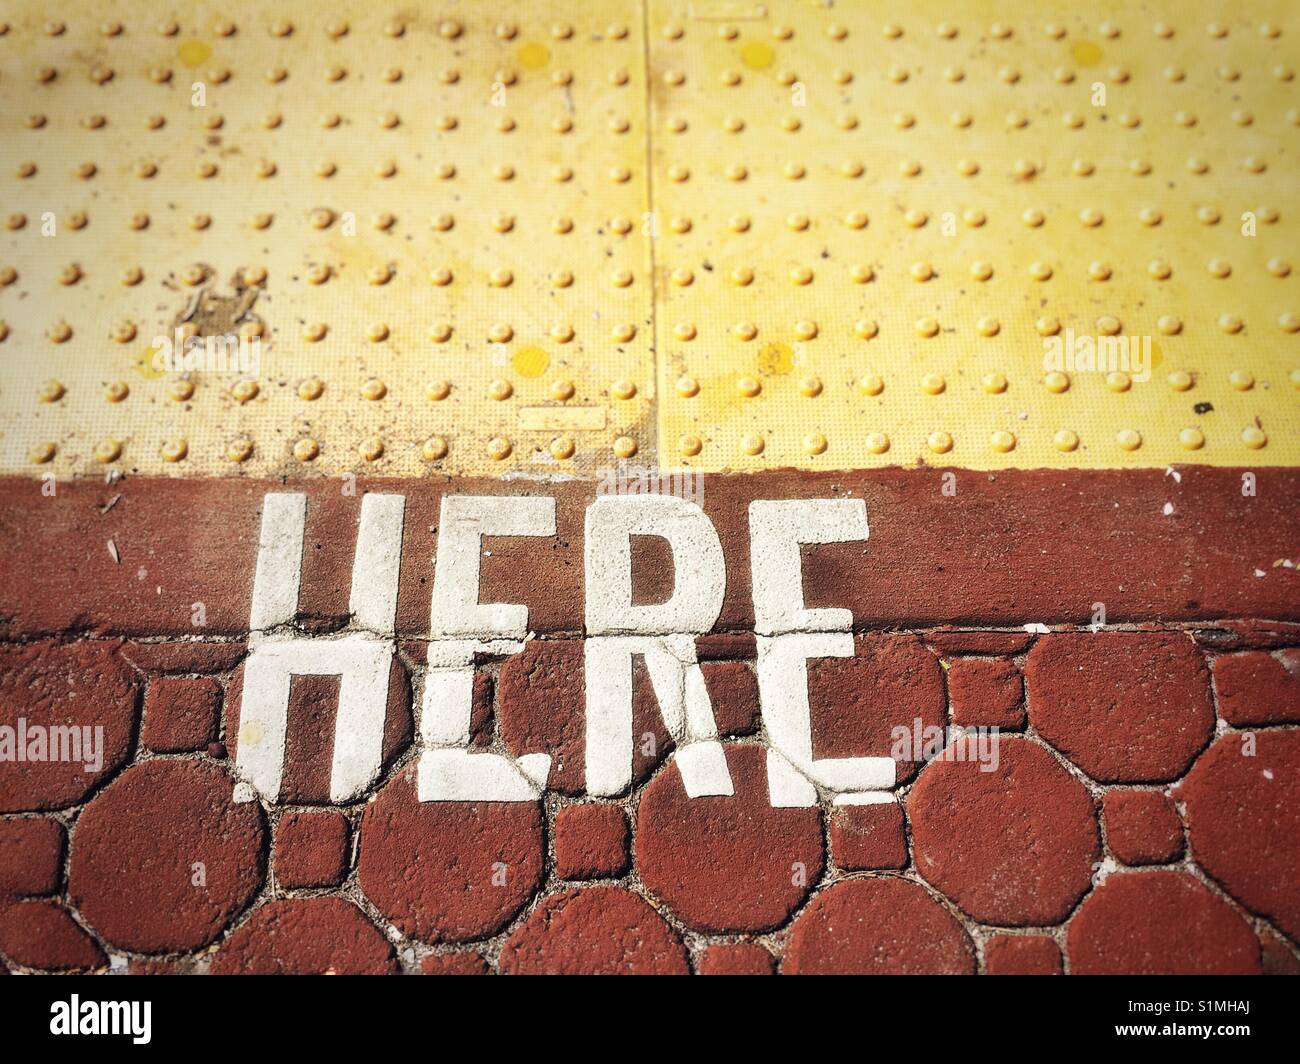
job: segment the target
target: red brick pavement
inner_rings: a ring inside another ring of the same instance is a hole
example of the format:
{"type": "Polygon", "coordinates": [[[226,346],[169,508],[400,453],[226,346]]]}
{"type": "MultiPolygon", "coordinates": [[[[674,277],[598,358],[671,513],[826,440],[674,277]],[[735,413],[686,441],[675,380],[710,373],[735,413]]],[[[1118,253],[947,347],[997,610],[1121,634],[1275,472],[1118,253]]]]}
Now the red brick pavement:
{"type": "MultiPolygon", "coordinates": [[[[584,670],[584,515],[592,485],[449,481],[360,482],[353,497],[336,482],[150,481],[61,483],[52,499],[33,481],[0,481],[0,727],[102,727],[101,764],[0,760],[0,961],[12,970],[483,972],[1293,972],[1300,968],[1300,596],[1295,561],[1300,472],[1260,471],[1256,496],[1242,497],[1234,470],[1192,469],[1181,473],[962,473],[953,499],[932,471],[706,478],[703,502],[724,550],[727,585],[719,619],[694,641],[733,793],[689,795],[677,757],[684,733],[665,724],[648,665],[638,656],[631,677],[632,785],[617,793],[587,791],[584,670]],[[391,668],[376,779],[359,793],[331,803],[339,677],[295,677],[288,695],[283,784],[277,800],[252,800],[236,769],[262,497],[269,491],[304,491],[308,508],[295,631],[321,639],[346,631],[361,499],[368,490],[406,496],[391,668]],[[550,755],[544,790],[522,801],[420,801],[420,730],[440,500],[444,494],[551,496],[557,500],[554,537],[485,539],[478,601],[527,605],[529,637],[520,652],[476,656],[466,742],[482,755],[550,755]],[[807,683],[814,756],[894,759],[898,784],[836,803],[825,787],[806,803],[778,803],[753,627],[748,502],[784,498],[864,499],[869,539],[802,548],[805,604],[852,610],[852,656],[809,661],[807,683]],[[932,749],[898,745],[944,726],[997,727],[996,762],[948,734],[932,749]]],[[[670,591],[683,560],[633,541],[633,602],[653,602],[670,591]]]]}

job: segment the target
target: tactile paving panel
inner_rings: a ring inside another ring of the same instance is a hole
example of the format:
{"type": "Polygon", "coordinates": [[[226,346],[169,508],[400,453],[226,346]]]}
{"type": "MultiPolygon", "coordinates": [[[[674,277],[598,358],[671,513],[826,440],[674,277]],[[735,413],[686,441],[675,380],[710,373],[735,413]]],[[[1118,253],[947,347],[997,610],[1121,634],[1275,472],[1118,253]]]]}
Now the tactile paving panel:
{"type": "Polygon", "coordinates": [[[1288,3],[1096,5],[1079,14],[1029,5],[750,3],[743,0],[630,0],[592,5],[552,1],[384,9],[357,4],[199,5],[169,13],[141,3],[51,15],[28,1],[10,12],[0,44],[0,180],[8,229],[0,234],[4,470],[90,472],[105,463],[149,473],[591,473],[619,459],[709,470],[933,463],[975,468],[1300,463],[1300,295],[1297,276],[1298,15],[1288,3]],[[188,321],[205,332],[261,333],[259,372],[157,372],[150,340],[188,321]],[[1099,362],[1045,363],[1051,345],[1099,362]]]}
{"type": "Polygon", "coordinates": [[[651,279],[641,227],[646,208],[643,18],[633,2],[618,0],[578,19],[554,1],[494,5],[206,4],[168,10],[141,2],[49,14],[41,4],[24,3],[0,38],[0,89],[4,94],[1,186],[8,216],[0,267],[11,271],[0,304],[6,322],[4,404],[17,421],[4,440],[5,466],[27,468],[55,445],[52,470],[93,470],[97,456],[140,471],[226,473],[541,469],[562,472],[652,437],[651,279]],[[220,300],[199,332],[262,331],[258,373],[156,372],[151,340],[171,330],[205,289],[220,300]],[[57,223],[57,236],[41,235],[47,211],[57,223]],[[252,306],[237,301],[244,285],[257,292],[252,306]]]}

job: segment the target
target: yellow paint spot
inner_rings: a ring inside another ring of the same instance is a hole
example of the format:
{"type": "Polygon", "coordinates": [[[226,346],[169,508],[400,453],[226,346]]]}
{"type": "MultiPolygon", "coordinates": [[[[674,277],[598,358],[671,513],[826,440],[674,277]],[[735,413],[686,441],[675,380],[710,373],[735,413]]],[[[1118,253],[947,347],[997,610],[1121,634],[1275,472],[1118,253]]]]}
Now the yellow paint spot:
{"type": "Polygon", "coordinates": [[[1098,64],[1102,57],[1102,50],[1096,43],[1088,41],[1078,41],[1071,46],[1071,53],[1076,63],[1082,66],[1092,66],[1098,64]]]}
{"type": "Polygon", "coordinates": [[[527,378],[536,378],[545,373],[549,366],[550,360],[549,355],[543,350],[537,347],[527,347],[519,350],[512,356],[512,367],[519,376],[527,378]]]}
{"type": "Polygon", "coordinates": [[[265,728],[259,721],[250,721],[240,726],[238,742],[242,745],[256,746],[265,738],[265,728]]]}
{"type": "Polygon", "coordinates": [[[768,375],[783,375],[791,373],[795,363],[793,350],[789,345],[782,342],[774,342],[764,346],[759,353],[758,360],[758,367],[761,374],[768,375]]]}
{"type": "Polygon", "coordinates": [[[141,350],[134,361],[134,369],[143,377],[150,380],[157,380],[165,375],[165,370],[157,364],[156,357],[160,350],[152,345],[141,350]]]}
{"type": "Polygon", "coordinates": [[[752,69],[764,69],[771,66],[775,57],[775,50],[769,45],[760,41],[753,41],[745,44],[741,49],[741,59],[746,66],[752,69]]]}
{"type": "Polygon", "coordinates": [[[1153,339],[1151,343],[1150,357],[1151,361],[1151,369],[1153,370],[1163,363],[1163,352],[1159,344],[1153,339]]]}
{"type": "Polygon", "coordinates": [[[204,41],[193,39],[182,42],[179,46],[177,54],[180,61],[188,67],[196,67],[206,61],[212,55],[212,48],[204,41]]]}
{"type": "Polygon", "coordinates": [[[529,42],[521,45],[518,51],[518,58],[521,66],[527,69],[539,69],[547,65],[550,59],[550,53],[546,46],[538,42],[529,42]]]}

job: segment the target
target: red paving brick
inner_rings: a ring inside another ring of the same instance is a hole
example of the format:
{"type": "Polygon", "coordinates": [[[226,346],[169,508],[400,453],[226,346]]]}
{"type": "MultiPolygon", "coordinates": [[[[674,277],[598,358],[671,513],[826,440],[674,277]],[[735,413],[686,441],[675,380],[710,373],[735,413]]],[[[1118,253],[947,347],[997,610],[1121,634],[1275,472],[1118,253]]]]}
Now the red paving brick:
{"type": "Polygon", "coordinates": [[[1072,972],[1081,974],[1256,974],[1261,970],[1260,945],[1246,920],[1230,905],[1189,874],[1170,871],[1150,871],[1111,875],[1093,892],[1070,921],[1068,932],[1068,955],[1072,972]]]}
{"type": "MultiPolygon", "coordinates": [[[[548,787],[565,795],[585,794],[583,769],[585,745],[583,646],[580,640],[533,641],[521,653],[506,659],[501,665],[497,715],[502,740],[515,757],[542,751],[553,755],[548,787]]],[[[633,781],[643,783],[673,748],[672,740],[660,717],[645,669],[636,661],[633,671],[633,781]]]]}
{"type": "Polygon", "coordinates": [[[554,815],[555,872],[563,879],[586,879],[621,876],[630,865],[628,821],[624,810],[614,805],[577,805],[560,808],[554,815]]]}
{"type": "Polygon", "coordinates": [[[487,963],[479,954],[472,952],[453,952],[449,953],[427,955],[420,961],[420,973],[426,975],[484,975],[491,974],[491,970],[487,963]]]}
{"type": "Polygon", "coordinates": [[[636,864],[646,888],[687,925],[704,932],[758,932],[774,929],[786,920],[821,876],[825,862],[820,813],[814,809],[774,808],[769,804],[763,750],[756,746],[731,746],[726,753],[735,795],[688,798],[678,772],[671,768],[659,775],[642,793],[636,829],[636,864]]]}
{"type": "Polygon", "coordinates": [[[276,827],[274,838],[274,867],[278,884],[285,889],[337,886],[346,876],[348,864],[349,826],[343,814],[331,811],[293,811],[283,815],[276,827]]]}
{"type": "Polygon", "coordinates": [[[222,686],[210,677],[154,679],[149,685],[145,698],[142,740],[149,749],[159,753],[174,753],[205,748],[217,735],[221,709],[222,686]]]}
{"type": "Polygon", "coordinates": [[[947,662],[947,677],[953,724],[959,727],[994,727],[1004,729],[1017,729],[1024,726],[1023,685],[1021,674],[1013,662],[1005,658],[956,658],[947,662]]]}
{"type": "Polygon", "coordinates": [[[1300,958],[1292,946],[1281,936],[1266,929],[1260,932],[1261,961],[1264,975],[1300,975],[1300,958]]]}
{"type": "Polygon", "coordinates": [[[788,974],[967,974],[975,970],[974,948],[961,924],[920,886],[895,877],[842,882],[822,891],[794,922],[781,970],[788,974]]]}
{"type": "MultiPolygon", "coordinates": [[[[1300,965],[1300,736],[1296,732],[1300,607],[1293,570],[1271,565],[1291,545],[1300,472],[1260,470],[1258,497],[1242,500],[1235,470],[1188,469],[1179,484],[1157,473],[999,473],[942,504],[907,471],[706,478],[704,508],[722,543],[727,579],[718,621],[693,643],[717,734],[727,785],[690,798],[680,761],[708,751],[666,716],[643,655],[632,658],[630,788],[588,797],[584,614],[584,517],[591,485],[468,480],[360,481],[355,499],[322,481],[293,484],[308,500],[296,630],[323,639],[346,635],[360,496],[368,489],[406,496],[394,640],[374,782],[337,807],[331,795],[338,718],[347,698],[339,675],[298,676],[290,683],[281,794],[263,803],[243,779],[241,710],[256,640],[248,631],[262,495],[287,488],[254,481],[121,481],[121,502],[101,515],[102,485],[76,480],[44,500],[28,481],[0,480],[0,730],[75,725],[103,728],[102,765],[0,757],[0,970],[91,970],[124,953],[131,971],[277,972],[811,972],[1295,971],[1300,965]],[[465,687],[470,757],[549,755],[531,800],[420,801],[417,795],[434,555],[443,494],[554,496],[558,533],[547,541],[501,536],[484,543],[477,601],[525,604],[529,636],[520,652],[477,653],[465,687]],[[813,760],[893,758],[899,775],[890,802],[836,804],[769,749],[772,721],[757,684],[748,505],[756,497],[865,499],[870,540],[803,549],[804,605],[851,610],[853,656],[808,661],[809,743],[813,760]],[[998,738],[996,768],[942,754],[944,725],[1028,729],[998,738]],[[15,548],[35,541],[47,552],[41,585],[15,548]],[[920,753],[899,741],[935,734],[939,745],[920,753]],[[1095,601],[1105,602],[1110,625],[1089,631],[1095,601]],[[1141,565],[1116,542],[1144,544],[1141,565]],[[204,602],[207,624],[192,625],[194,602],[204,602]]],[[[631,608],[668,597],[678,565],[655,537],[635,536],[631,608]]]]}
{"type": "MultiPolygon", "coordinates": [[[[895,728],[909,729],[919,720],[922,728],[941,726],[946,719],[942,672],[938,659],[913,635],[870,635],[857,638],[853,658],[827,658],[808,663],[808,685],[814,732],[814,754],[819,757],[892,756],[895,728]]],[[[899,781],[910,779],[915,773],[918,756],[894,755],[899,781]]]]}
{"type": "Polygon", "coordinates": [[[698,960],[697,973],[703,975],[770,975],[775,973],[775,959],[770,951],[762,946],[751,943],[720,943],[707,947],[698,960]]]}
{"type": "Polygon", "coordinates": [[[759,694],[755,674],[745,661],[719,661],[702,663],[701,670],[714,706],[717,726],[722,736],[741,736],[751,734],[758,730],[760,719],[759,694]]]}
{"type": "Polygon", "coordinates": [[[469,941],[492,935],[504,927],[532,897],[543,877],[543,814],[536,803],[420,803],[410,773],[392,779],[366,808],[361,825],[358,882],[363,892],[382,914],[413,939],[428,943],[469,941]]]}
{"type": "Polygon", "coordinates": [[[986,772],[980,762],[936,761],[926,767],[908,799],[918,873],[968,914],[991,925],[1039,926],[1061,922],[1088,889],[1093,865],[1101,852],[1092,798],[1084,787],[1048,751],[1022,738],[1001,741],[997,769],[986,772]]]}
{"type": "Polygon", "coordinates": [[[1300,731],[1265,731],[1252,736],[1227,735],[1217,741],[1177,789],[1176,796],[1185,803],[1192,859],[1246,908],[1270,919],[1278,929],[1295,940],[1300,940],[1300,776],[1300,731]]]}
{"type": "Polygon", "coordinates": [[[111,945],[143,953],[192,951],[211,943],[255,895],[263,879],[265,828],[258,803],[236,803],[230,778],[214,765],[188,761],[152,761],[132,766],[87,805],[73,831],[68,895],[89,924],[111,945]]]}
{"type": "Polygon", "coordinates": [[[545,900],[506,940],[500,956],[500,970],[505,974],[623,974],[662,975],[689,974],[686,953],[679,938],[666,921],[640,896],[620,888],[602,886],[566,891],[545,900]]]}
{"type": "Polygon", "coordinates": [[[58,809],[76,804],[127,762],[138,715],[137,689],[132,672],[119,658],[115,641],[67,643],[43,641],[21,645],[0,645],[0,726],[9,730],[9,741],[15,745],[0,764],[0,813],[58,809]],[[99,746],[100,769],[88,773],[84,749],[81,759],[53,760],[42,754],[40,760],[30,758],[31,739],[24,744],[19,730],[78,728],[76,738],[99,746]],[[28,747],[29,759],[23,763],[15,760],[17,747],[28,747]],[[102,736],[102,744],[94,742],[97,734],[102,736]]]}
{"type": "Polygon", "coordinates": [[[241,642],[218,642],[192,640],[151,642],[129,641],[122,646],[122,656],[134,667],[146,673],[220,673],[233,669],[247,652],[247,645],[241,642]]]}
{"type": "Polygon", "coordinates": [[[393,948],[356,906],[340,898],[324,897],[273,901],[256,909],[219,948],[211,964],[212,974],[385,974],[397,971],[393,948]]]}
{"type": "Polygon", "coordinates": [[[52,971],[92,970],[107,963],[104,952],[91,936],[77,924],[71,915],[54,901],[34,899],[9,903],[0,902],[0,951],[16,963],[31,968],[52,971]]]}
{"type": "Polygon", "coordinates": [[[1103,803],[1103,816],[1107,845],[1118,860],[1127,865],[1159,864],[1176,860],[1184,851],[1183,825],[1172,800],[1158,791],[1115,789],[1106,794],[1103,803]]]}
{"type": "Polygon", "coordinates": [[[1050,937],[1034,935],[994,935],[986,942],[984,952],[986,973],[992,975],[1061,975],[1063,965],[1059,947],[1050,937]]]}
{"type": "Polygon", "coordinates": [[[904,868],[908,861],[908,849],[903,811],[897,802],[840,807],[830,817],[829,833],[832,861],[838,868],[848,871],[904,868]]]}
{"type": "Polygon", "coordinates": [[[64,827],[55,820],[47,818],[0,819],[0,899],[16,896],[52,894],[58,889],[66,844],[64,827]]]}
{"type": "MultiPolygon", "coordinates": [[[[280,798],[287,803],[315,804],[328,802],[330,773],[334,742],[334,729],[341,686],[340,677],[331,675],[294,676],[290,687],[283,783],[280,798]]],[[[413,727],[409,679],[400,661],[394,660],[390,672],[383,744],[383,760],[387,765],[410,743],[413,727]]],[[[223,726],[228,754],[233,760],[238,753],[243,685],[243,671],[242,667],[233,674],[226,696],[223,726]]]]}
{"type": "Polygon", "coordinates": [[[1228,723],[1238,727],[1300,722],[1300,650],[1290,649],[1271,654],[1263,651],[1256,651],[1218,656],[1213,659],[1212,670],[1221,715],[1228,723]]]}
{"type": "MultiPolygon", "coordinates": [[[[1300,470],[1258,469],[1256,497],[1242,498],[1237,470],[1186,466],[1177,484],[1158,470],[1062,472],[1012,471],[980,476],[981,486],[936,503],[932,477],[901,469],[704,478],[704,506],[723,540],[729,582],[721,627],[752,629],[747,507],[752,499],[861,497],[871,516],[871,579],[861,579],[862,547],[852,543],[810,549],[806,579],[809,605],[838,604],[851,609],[862,624],[925,626],[1019,626],[1026,622],[1087,624],[1093,601],[1107,602],[1109,623],[1250,618],[1300,622],[1300,602],[1285,574],[1253,575],[1293,549],[1294,504],[1300,493],[1300,470]],[[1140,542],[1158,564],[1140,567],[1117,542],[1140,542]],[[1052,558],[1051,572],[1029,581],[1010,582],[1006,574],[1038,571],[1044,556],[1052,558]],[[1177,509],[1173,520],[1161,512],[1166,500],[1177,509]]],[[[208,480],[125,479],[110,488],[92,479],[61,483],[56,500],[42,496],[39,481],[0,477],[0,570],[12,576],[0,590],[0,633],[11,637],[68,631],[192,637],[192,603],[205,603],[207,637],[245,633],[252,585],[229,577],[249,568],[256,552],[261,495],[284,486],[246,479],[208,480]],[[140,564],[159,594],[138,595],[140,564]],[[46,561],[39,567],[27,564],[34,535],[46,561]],[[121,501],[104,515],[98,508],[115,493],[121,501]],[[120,562],[104,547],[113,538],[120,562]]],[[[398,629],[412,635],[428,630],[428,582],[441,494],[545,494],[557,498],[557,535],[545,553],[525,538],[501,539],[483,569],[485,601],[526,602],[536,632],[572,631],[581,615],[582,513],[596,492],[593,483],[536,483],[435,477],[417,481],[358,478],[354,497],[324,479],[295,482],[309,500],[301,607],[316,619],[345,617],[357,515],[364,492],[406,493],[409,539],[403,557],[398,629]]]]}
{"type": "Polygon", "coordinates": [[[1041,735],[1098,782],[1150,782],[1171,780],[1180,776],[1209,741],[1214,731],[1214,712],[1206,663],[1190,639],[1178,634],[1099,632],[1043,636],[1028,653],[1026,667],[1030,722],[1041,735]]]}

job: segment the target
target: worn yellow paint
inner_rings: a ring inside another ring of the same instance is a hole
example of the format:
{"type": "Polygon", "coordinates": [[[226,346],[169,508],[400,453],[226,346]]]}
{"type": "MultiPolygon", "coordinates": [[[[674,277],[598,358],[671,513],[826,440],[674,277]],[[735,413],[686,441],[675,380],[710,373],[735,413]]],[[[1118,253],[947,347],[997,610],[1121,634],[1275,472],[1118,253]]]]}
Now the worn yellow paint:
{"type": "Polygon", "coordinates": [[[795,357],[793,348],[789,344],[782,342],[771,342],[763,345],[759,351],[758,362],[759,371],[765,375],[784,375],[790,373],[795,367],[795,357]]]}
{"type": "Polygon", "coordinates": [[[1073,43],[1070,47],[1070,54],[1074,62],[1081,66],[1088,67],[1094,66],[1101,62],[1103,53],[1101,47],[1094,42],[1085,40],[1081,40],[1073,43]]]}
{"type": "Polygon", "coordinates": [[[193,68],[207,61],[212,56],[212,47],[202,40],[192,39],[181,43],[177,50],[177,57],[185,66],[193,68]]]}
{"type": "Polygon", "coordinates": [[[550,357],[547,352],[537,347],[526,347],[512,354],[511,363],[515,373],[522,377],[529,378],[536,378],[542,376],[550,366],[550,357]]]}
{"type": "Polygon", "coordinates": [[[961,10],[935,0],[899,6],[613,0],[589,10],[560,0],[491,3],[435,16],[341,0],[329,12],[348,32],[325,34],[318,7],[291,0],[276,12],[294,31],[276,36],[263,16],[199,4],[165,35],[152,5],[131,0],[114,9],[126,32],[104,37],[97,18],[68,15],[65,33],[47,36],[35,0],[20,0],[0,43],[0,84],[8,86],[0,152],[0,471],[102,476],[104,466],[160,474],[521,473],[593,475],[635,444],[635,462],[709,470],[941,463],[976,468],[1161,466],[1175,461],[1248,466],[1300,463],[1300,210],[1293,174],[1300,127],[1300,13],[1282,0],[1249,0],[1226,19],[1212,0],[1160,1],[1139,13],[1119,0],[1063,15],[1012,2],[961,10]],[[172,331],[203,289],[225,298],[198,317],[260,341],[257,367],[191,372],[189,388],[153,366],[150,339],[172,331]],[[1050,370],[1046,344],[1068,340],[1104,352],[1149,341],[1151,375],[1050,370]],[[206,106],[191,107],[190,81],[204,79],[206,106]],[[217,40],[218,18],[238,25],[217,40]]]}
{"type": "Polygon", "coordinates": [[[166,370],[158,367],[158,360],[159,348],[150,346],[143,349],[132,363],[137,374],[149,380],[158,380],[166,376],[166,370]]]}
{"type": "Polygon", "coordinates": [[[547,431],[566,431],[599,432],[605,429],[608,421],[608,413],[604,406],[566,406],[558,405],[526,407],[519,410],[519,428],[526,431],[538,432],[547,431]]]}
{"type": "Polygon", "coordinates": [[[550,59],[550,53],[547,47],[539,42],[529,42],[520,46],[518,53],[519,64],[527,69],[534,70],[540,69],[547,65],[550,59]]]}
{"type": "Polygon", "coordinates": [[[748,41],[742,46],[740,54],[743,64],[752,69],[765,69],[771,66],[775,58],[775,51],[772,46],[762,41],[748,41]]]}

